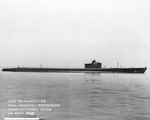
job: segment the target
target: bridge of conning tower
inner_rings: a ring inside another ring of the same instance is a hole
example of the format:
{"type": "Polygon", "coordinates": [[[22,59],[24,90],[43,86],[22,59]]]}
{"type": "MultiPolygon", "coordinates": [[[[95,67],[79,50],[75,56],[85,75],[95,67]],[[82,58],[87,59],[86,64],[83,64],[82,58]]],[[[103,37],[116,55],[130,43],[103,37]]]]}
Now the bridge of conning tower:
{"type": "Polygon", "coordinates": [[[93,60],[92,63],[87,63],[85,64],[85,68],[101,68],[102,64],[98,62],[95,61],[97,60],[93,60]]]}

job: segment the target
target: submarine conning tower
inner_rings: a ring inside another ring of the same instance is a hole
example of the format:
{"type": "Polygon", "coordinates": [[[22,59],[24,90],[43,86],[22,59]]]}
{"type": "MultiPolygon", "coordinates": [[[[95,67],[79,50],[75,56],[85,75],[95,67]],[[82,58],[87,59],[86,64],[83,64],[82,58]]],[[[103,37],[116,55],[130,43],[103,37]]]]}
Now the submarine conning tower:
{"type": "Polygon", "coordinates": [[[101,68],[102,64],[100,62],[96,62],[96,60],[93,60],[92,63],[87,63],[85,64],[85,68],[101,68]]]}

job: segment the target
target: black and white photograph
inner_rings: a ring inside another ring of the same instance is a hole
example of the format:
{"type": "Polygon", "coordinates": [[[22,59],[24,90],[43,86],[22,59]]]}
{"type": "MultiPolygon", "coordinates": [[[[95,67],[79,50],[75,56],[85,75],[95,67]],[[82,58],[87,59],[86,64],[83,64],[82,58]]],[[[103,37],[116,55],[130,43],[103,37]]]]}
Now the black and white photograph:
{"type": "Polygon", "coordinates": [[[0,120],[150,120],[150,0],[0,0],[0,120]]]}

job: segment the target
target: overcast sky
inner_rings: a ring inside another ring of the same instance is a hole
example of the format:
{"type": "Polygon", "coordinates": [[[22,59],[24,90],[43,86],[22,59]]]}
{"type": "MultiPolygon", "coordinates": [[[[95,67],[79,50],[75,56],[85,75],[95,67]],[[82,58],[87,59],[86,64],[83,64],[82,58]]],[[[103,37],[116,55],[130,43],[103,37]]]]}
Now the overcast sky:
{"type": "Polygon", "coordinates": [[[117,66],[118,61],[123,67],[149,66],[150,56],[150,0],[0,0],[0,66],[8,66],[8,67],[20,65],[21,66],[39,66],[41,62],[43,67],[74,66],[79,67],[83,67],[84,62],[89,62],[93,59],[103,62],[101,63],[109,67],[113,66],[117,66]]]}

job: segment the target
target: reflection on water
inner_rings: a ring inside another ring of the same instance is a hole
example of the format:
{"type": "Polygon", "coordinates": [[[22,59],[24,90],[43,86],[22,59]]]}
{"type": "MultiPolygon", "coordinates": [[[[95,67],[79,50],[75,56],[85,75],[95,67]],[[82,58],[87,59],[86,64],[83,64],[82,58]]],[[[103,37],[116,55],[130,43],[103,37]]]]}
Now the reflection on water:
{"type": "Polygon", "coordinates": [[[98,73],[94,74],[86,73],[18,73],[4,72],[0,72],[0,85],[1,83],[0,91],[1,99],[0,97],[1,116],[0,116],[2,120],[4,118],[7,111],[7,101],[11,99],[46,99],[49,104],[60,104],[61,108],[54,109],[50,112],[36,112],[37,116],[44,120],[52,120],[50,119],[59,120],[119,120],[150,120],[150,84],[148,76],[145,74],[110,74],[112,73],[106,74],[102,73],[102,74],[98,73]]]}

